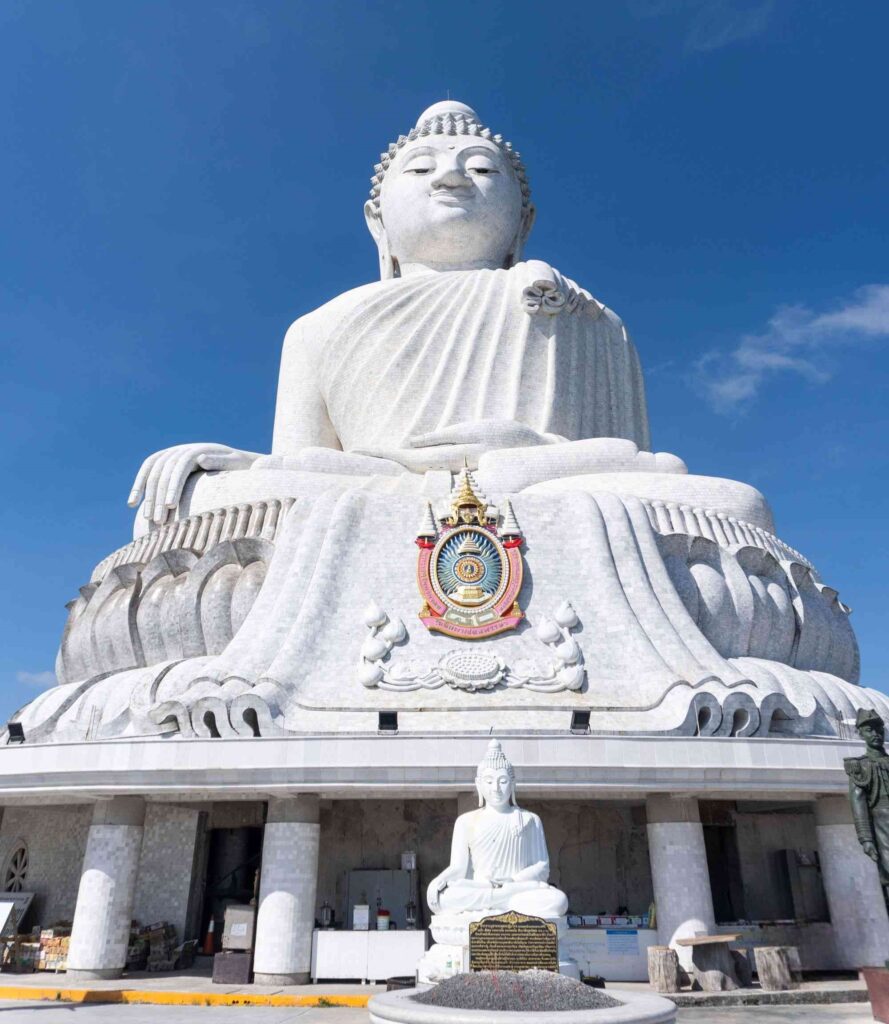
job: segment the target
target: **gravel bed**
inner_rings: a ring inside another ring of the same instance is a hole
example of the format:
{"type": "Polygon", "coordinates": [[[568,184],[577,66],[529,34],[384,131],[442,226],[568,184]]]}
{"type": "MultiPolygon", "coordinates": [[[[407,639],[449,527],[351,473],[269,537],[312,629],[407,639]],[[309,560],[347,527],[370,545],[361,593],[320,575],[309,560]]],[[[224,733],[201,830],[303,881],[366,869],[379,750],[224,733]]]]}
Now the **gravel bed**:
{"type": "Polygon", "coordinates": [[[607,994],[568,977],[548,971],[532,970],[521,972],[506,971],[462,973],[444,981],[425,992],[412,997],[417,1002],[429,1005],[459,1009],[514,1011],[575,1011],[579,1010],[613,1008],[622,1004],[607,994]]]}

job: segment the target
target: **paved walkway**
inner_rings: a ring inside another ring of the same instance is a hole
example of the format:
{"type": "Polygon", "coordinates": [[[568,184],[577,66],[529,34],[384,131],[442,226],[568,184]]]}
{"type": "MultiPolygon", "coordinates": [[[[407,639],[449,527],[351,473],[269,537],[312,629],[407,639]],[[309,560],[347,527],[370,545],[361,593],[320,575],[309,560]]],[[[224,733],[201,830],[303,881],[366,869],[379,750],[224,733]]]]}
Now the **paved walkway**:
{"type": "MultiPolygon", "coordinates": [[[[244,1007],[178,1007],[173,1017],[168,1006],[63,1005],[47,1003],[0,1001],[0,1024],[172,1024],[262,1024],[367,1024],[368,1014],[365,1008],[312,1008],[292,1009],[244,1007]]],[[[677,1024],[873,1024],[869,1004],[847,1005],[763,1007],[719,1009],[679,1009],[677,1024]]]]}
{"type": "Polygon", "coordinates": [[[133,972],[121,979],[109,981],[68,982],[64,973],[38,972],[27,974],[0,974],[0,1000],[22,1001],[28,999],[70,1002],[76,1004],[98,1003],[175,1005],[180,1006],[270,1006],[302,1008],[320,1004],[322,1009],[329,1009],[331,1004],[363,1008],[374,992],[385,991],[385,986],[328,983],[302,986],[222,985],[212,983],[210,967],[202,964],[190,970],[166,974],[143,972],[133,972]]]}
{"type": "MultiPolygon", "coordinates": [[[[167,1013],[163,1024],[169,1024],[171,1009],[175,1005],[175,1021],[214,1024],[218,1021],[261,1022],[280,1024],[296,1021],[312,1024],[317,1020],[338,1024],[368,1020],[366,1002],[375,992],[384,991],[384,986],[349,984],[325,984],[283,987],[213,985],[209,966],[201,963],[192,970],[167,974],[137,972],[119,980],[82,983],[67,982],[65,973],[0,974],[0,1024],[23,1019],[37,1024],[104,1022],[111,1024],[140,1024],[144,1021],[161,1021],[160,1013],[167,1013]]],[[[681,1008],[678,1020],[706,1024],[730,1024],[744,1020],[817,1024],[857,1024],[872,1020],[863,981],[845,979],[804,983],[795,993],[761,993],[757,990],[721,994],[683,993],[683,1003],[725,1001],[724,1005],[681,1008]],[[796,1005],[731,1007],[732,999],[755,1000],[761,996],[796,1005]]],[[[642,992],[652,991],[647,984],[627,983],[616,987],[642,992]]]]}

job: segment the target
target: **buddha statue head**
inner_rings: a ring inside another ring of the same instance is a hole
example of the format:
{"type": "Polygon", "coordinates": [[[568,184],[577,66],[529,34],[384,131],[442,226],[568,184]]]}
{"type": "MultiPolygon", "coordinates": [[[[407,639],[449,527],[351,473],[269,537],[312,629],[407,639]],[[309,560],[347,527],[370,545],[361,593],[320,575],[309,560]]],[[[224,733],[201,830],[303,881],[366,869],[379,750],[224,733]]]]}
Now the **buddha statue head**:
{"type": "Polygon", "coordinates": [[[511,804],[518,807],[515,795],[515,774],[513,766],[504,753],[498,740],[491,739],[485,756],[478,767],[476,778],[476,786],[479,798],[479,807],[489,806],[496,810],[503,810],[511,804]]]}
{"type": "Polygon", "coordinates": [[[379,251],[382,280],[397,277],[417,269],[438,271],[483,268],[507,268],[518,262],[535,216],[526,174],[518,153],[504,140],[480,123],[473,109],[456,101],[443,101],[425,110],[412,130],[390,145],[375,168],[370,199],[365,205],[365,218],[379,251]]]}

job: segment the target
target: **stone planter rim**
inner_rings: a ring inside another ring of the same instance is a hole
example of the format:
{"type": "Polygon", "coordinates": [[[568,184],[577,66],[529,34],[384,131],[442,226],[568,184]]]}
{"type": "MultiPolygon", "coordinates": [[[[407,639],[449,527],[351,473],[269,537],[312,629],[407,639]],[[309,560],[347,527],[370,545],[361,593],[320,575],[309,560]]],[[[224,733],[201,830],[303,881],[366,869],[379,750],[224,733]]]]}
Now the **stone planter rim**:
{"type": "Polygon", "coordinates": [[[426,991],[432,986],[422,985],[415,988],[377,994],[370,999],[368,1007],[372,1024],[387,1022],[394,1024],[490,1024],[495,1021],[499,1024],[544,1024],[653,1024],[669,1024],[675,1020],[677,1009],[674,1003],[659,996],[616,989],[604,990],[624,1005],[616,1007],[568,1011],[499,1011],[487,1009],[476,1010],[434,1006],[412,1002],[410,997],[419,992],[426,991]]]}

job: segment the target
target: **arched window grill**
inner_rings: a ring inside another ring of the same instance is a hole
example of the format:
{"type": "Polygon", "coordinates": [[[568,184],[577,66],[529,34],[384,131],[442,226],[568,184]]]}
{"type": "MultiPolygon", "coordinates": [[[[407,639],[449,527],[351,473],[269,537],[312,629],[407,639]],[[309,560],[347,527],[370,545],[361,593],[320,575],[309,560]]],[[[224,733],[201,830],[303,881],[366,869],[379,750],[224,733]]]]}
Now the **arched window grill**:
{"type": "Polygon", "coordinates": [[[7,858],[3,874],[3,889],[7,892],[21,892],[26,886],[29,856],[26,842],[19,840],[7,858]]]}

